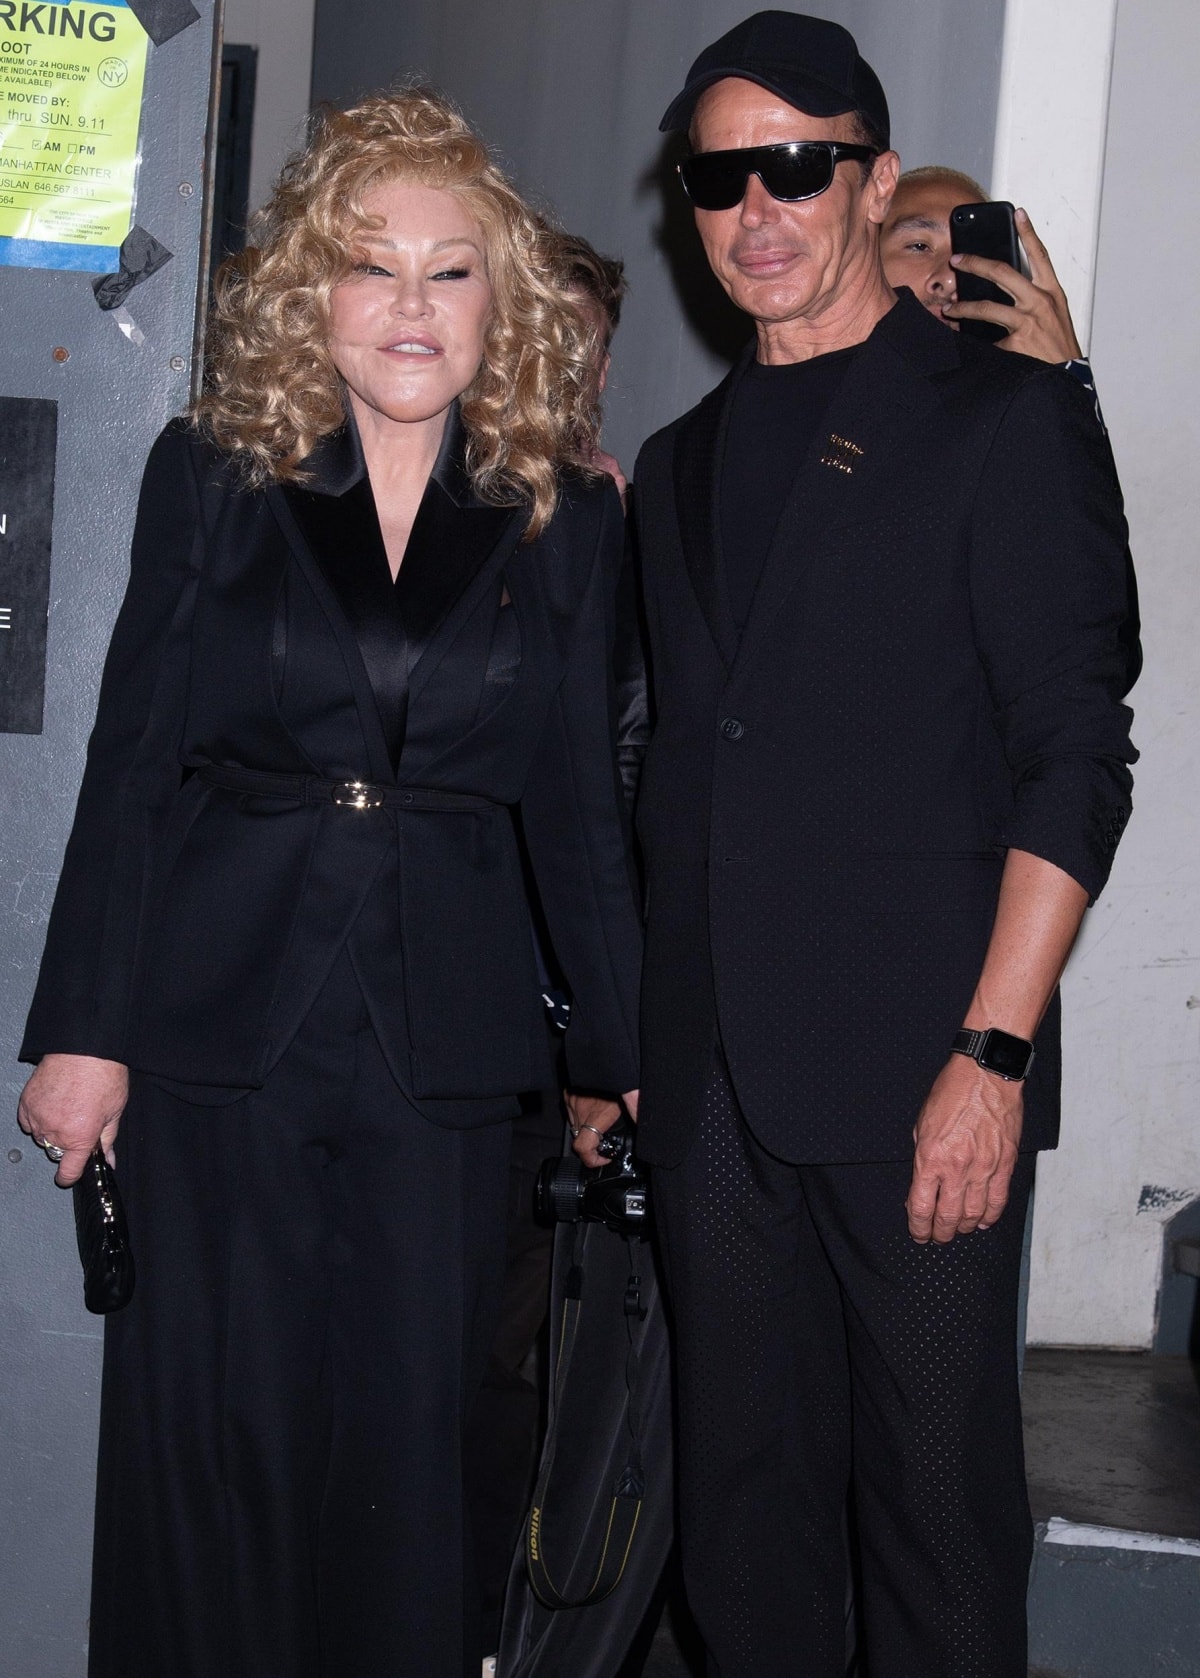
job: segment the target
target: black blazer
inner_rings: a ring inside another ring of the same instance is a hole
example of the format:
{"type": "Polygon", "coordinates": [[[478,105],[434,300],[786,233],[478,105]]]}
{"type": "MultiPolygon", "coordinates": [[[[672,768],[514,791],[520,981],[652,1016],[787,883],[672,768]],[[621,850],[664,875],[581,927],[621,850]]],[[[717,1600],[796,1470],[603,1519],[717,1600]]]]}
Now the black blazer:
{"type": "MultiPolygon", "coordinates": [[[[716,490],[732,394],[750,353],[712,395],[645,445],[635,471],[635,501],[657,713],[639,794],[638,821],[649,890],[644,978],[641,1152],[666,1165],[684,1154],[719,1036],[748,1121],[765,1146],[792,1162],[896,1160],[910,1156],[912,1125],[970,1001],[990,936],[1005,848],[1016,846],[1053,862],[1098,894],[1130,807],[1129,713],[1120,703],[1134,667],[1123,509],[1110,451],[1086,394],[1059,370],[946,330],[905,291],[851,363],[812,452],[799,465],[740,645],[725,594],[716,490]]],[[[1059,1067],[1056,1009],[1040,1031],[1037,1064],[1027,1087],[1025,1147],[1054,1145],[1059,1067]]]]}
{"type": "Polygon", "coordinates": [[[22,1056],[64,1051],[104,1056],[166,1078],[208,1086],[257,1087],[283,1052],[348,938],[388,1058],[402,1086],[440,1122],[472,1124],[511,1110],[513,1094],[546,1081],[546,1038],[513,813],[517,807],[546,919],[575,1002],[565,1048],[576,1083],[622,1090],[637,1084],[636,1026],[640,928],[614,753],[613,598],[622,550],[622,519],[615,489],[568,475],[553,522],[535,542],[523,544],[524,514],[483,505],[471,492],[453,423],[418,514],[405,562],[455,579],[448,598],[407,625],[394,653],[352,629],[336,584],[348,551],[386,560],[358,439],[350,425],[314,452],[308,486],[245,490],[227,458],[178,420],[161,435],[148,460],[133,544],[130,583],[108,654],[96,724],[22,1056]],[[308,788],[288,797],[212,784],[212,766],[421,789],[434,795],[359,811],[308,788]]]}

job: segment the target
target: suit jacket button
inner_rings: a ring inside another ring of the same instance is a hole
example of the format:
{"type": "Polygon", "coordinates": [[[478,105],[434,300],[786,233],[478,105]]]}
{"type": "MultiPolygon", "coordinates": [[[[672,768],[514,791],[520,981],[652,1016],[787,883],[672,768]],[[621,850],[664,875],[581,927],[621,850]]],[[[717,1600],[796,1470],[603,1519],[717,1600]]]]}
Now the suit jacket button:
{"type": "Polygon", "coordinates": [[[720,724],[720,732],[723,737],[729,740],[736,740],[741,738],[745,732],[743,723],[735,717],[725,717],[720,724]]]}

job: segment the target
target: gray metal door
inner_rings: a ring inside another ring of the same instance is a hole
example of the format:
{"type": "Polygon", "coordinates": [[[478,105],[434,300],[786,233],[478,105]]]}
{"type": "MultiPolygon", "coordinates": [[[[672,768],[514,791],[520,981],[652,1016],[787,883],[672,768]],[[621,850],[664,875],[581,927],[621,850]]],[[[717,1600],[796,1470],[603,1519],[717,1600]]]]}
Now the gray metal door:
{"type": "MultiPolygon", "coordinates": [[[[43,732],[0,734],[0,1064],[3,1068],[0,1235],[0,1464],[0,1671],[8,1678],[78,1678],[85,1667],[101,1320],[84,1312],[69,1196],[52,1188],[52,1168],[15,1126],[16,1100],[26,1072],[15,1061],[81,771],[107,638],[123,591],[140,472],[151,441],[166,419],[188,404],[196,348],[198,289],[206,209],[206,157],[220,0],[194,0],[199,18],[149,48],[140,129],[141,156],[134,220],[174,254],[164,267],[128,294],[123,315],[98,308],[88,272],[0,266],[0,397],[51,399],[59,405],[43,732]]],[[[160,39],[188,15],[176,0],[135,0],[131,9],[160,39]]],[[[26,7],[56,34],[66,31],[65,7],[26,7]]],[[[0,19],[0,49],[20,40],[0,19]]],[[[0,537],[0,605],[4,605],[4,547],[0,537]]],[[[0,471],[0,520],[7,486],[0,471]]]]}

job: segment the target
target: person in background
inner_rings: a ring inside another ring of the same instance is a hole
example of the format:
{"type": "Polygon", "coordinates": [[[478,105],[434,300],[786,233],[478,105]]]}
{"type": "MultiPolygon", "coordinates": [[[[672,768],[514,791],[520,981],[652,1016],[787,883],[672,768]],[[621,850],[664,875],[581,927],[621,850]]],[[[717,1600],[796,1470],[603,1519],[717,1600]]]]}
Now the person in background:
{"type": "Polygon", "coordinates": [[[982,319],[1007,330],[998,347],[1064,366],[1095,397],[1093,375],[1077,339],[1067,299],[1045,247],[1024,208],[1015,210],[1017,230],[1031,270],[1028,277],[1004,263],[969,255],[955,256],[951,252],[950,214],[957,205],[989,203],[988,196],[972,177],[949,167],[931,164],[902,173],[882,230],[881,251],[885,275],[892,287],[907,286],[931,313],[956,329],[963,319],[982,319]],[[1013,306],[990,302],[958,302],[956,274],[962,270],[996,283],[1013,298],[1013,306]]]}
{"type": "Polygon", "coordinates": [[[107,1320],[88,1672],[100,1678],[476,1678],[480,1652],[462,1474],[463,1433],[493,1335],[503,1270],[511,1127],[521,1092],[546,1085],[550,1070],[518,831],[573,1005],[564,1050],[573,1081],[636,1094],[640,917],[615,762],[611,604],[624,544],[620,500],[607,478],[578,464],[577,438],[592,404],[591,337],[545,259],[534,217],[455,108],[433,90],[413,87],[319,115],[307,146],[288,163],[252,237],[219,279],[209,386],[192,417],[170,423],[152,450],[143,481],[127,593],[116,627],[22,1057],[38,1064],[20,1101],[20,1123],[73,1182],[98,1142],[116,1155],[139,1271],[132,1303],[107,1320]]]}
{"type": "MultiPolygon", "coordinates": [[[[1102,431],[1106,429],[1090,361],[1082,355],[1065,295],[1046,250],[1024,208],[1015,210],[1017,229],[1031,269],[1028,278],[1007,264],[967,255],[952,255],[949,217],[956,206],[990,201],[974,178],[948,167],[932,164],[901,173],[883,228],[880,247],[885,276],[892,287],[906,286],[933,315],[956,331],[962,319],[977,318],[1007,329],[997,347],[1063,367],[1087,392],[1102,431]],[[957,272],[966,270],[1000,286],[1015,299],[1012,306],[991,302],[960,303],[957,296],[957,272]]],[[[1128,682],[1131,687],[1141,671],[1138,592],[1132,556],[1126,551],[1126,583],[1129,606],[1120,634],[1128,662],[1128,682]]]]}
{"type": "MultiPolygon", "coordinates": [[[[552,234],[554,266],[566,291],[583,311],[595,336],[592,364],[596,381],[595,397],[598,410],[606,386],[611,360],[611,344],[620,320],[622,303],[627,289],[623,260],[600,255],[582,236],[565,233],[552,234]]],[[[598,435],[580,439],[580,459],[610,474],[625,503],[628,484],[619,462],[602,448],[598,435]]]]}
{"type": "MultiPolygon", "coordinates": [[[[507,1217],[507,1252],[500,1318],[467,1435],[465,1469],[482,1599],[480,1648],[484,1678],[494,1673],[506,1583],[531,1491],[543,1401],[538,1345],[547,1314],[554,1232],[534,1218],[534,1188],[543,1159],[560,1151],[564,1130],[559,1079],[523,1100],[521,1116],[514,1120],[507,1217]]],[[[627,485],[618,462],[599,446],[599,417],[625,285],[623,262],[600,255],[584,238],[543,225],[543,258],[563,296],[584,316],[587,378],[571,449],[580,463],[611,476],[624,501],[627,485]]],[[[632,799],[644,741],[645,682],[639,641],[628,625],[636,590],[625,563],[617,586],[620,612],[614,655],[618,755],[627,802],[632,799]]],[[[570,1000],[538,940],[544,997],[556,1066],[570,1015],[570,1000]]]]}
{"type": "MultiPolygon", "coordinates": [[[[634,811],[640,771],[650,733],[644,627],[641,617],[640,590],[632,543],[627,544],[617,588],[614,675],[617,704],[617,738],[618,760],[628,812],[634,811]]],[[[555,233],[552,261],[565,289],[583,311],[593,333],[591,364],[596,381],[595,406],[598,421],[611,363],[611,345],[621,317],[621,308],[627,289],[623,260],[601,255],[580,235],[555,233]]],[[[608,473],[618,488],[624,506],[628,504],[629,484],[617,458],[602,448],[598,429],[579,440],[578,451],[582,463],[608,473]]]]}

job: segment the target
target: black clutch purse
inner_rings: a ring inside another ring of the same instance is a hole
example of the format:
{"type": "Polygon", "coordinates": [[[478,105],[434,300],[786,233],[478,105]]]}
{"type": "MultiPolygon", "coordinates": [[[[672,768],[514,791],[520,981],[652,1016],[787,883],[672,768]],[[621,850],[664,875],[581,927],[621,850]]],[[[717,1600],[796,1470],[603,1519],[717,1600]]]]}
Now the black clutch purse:
{"type": "Polygon", "coordinates": [[[135,1269],[124,1210],[115,1175],[98,1145],[72,1190],[78,1247],[84,1272],[84,1299],[87,1310],[99,1315],[122,1309],[133,1296],[135,1269]]]}

